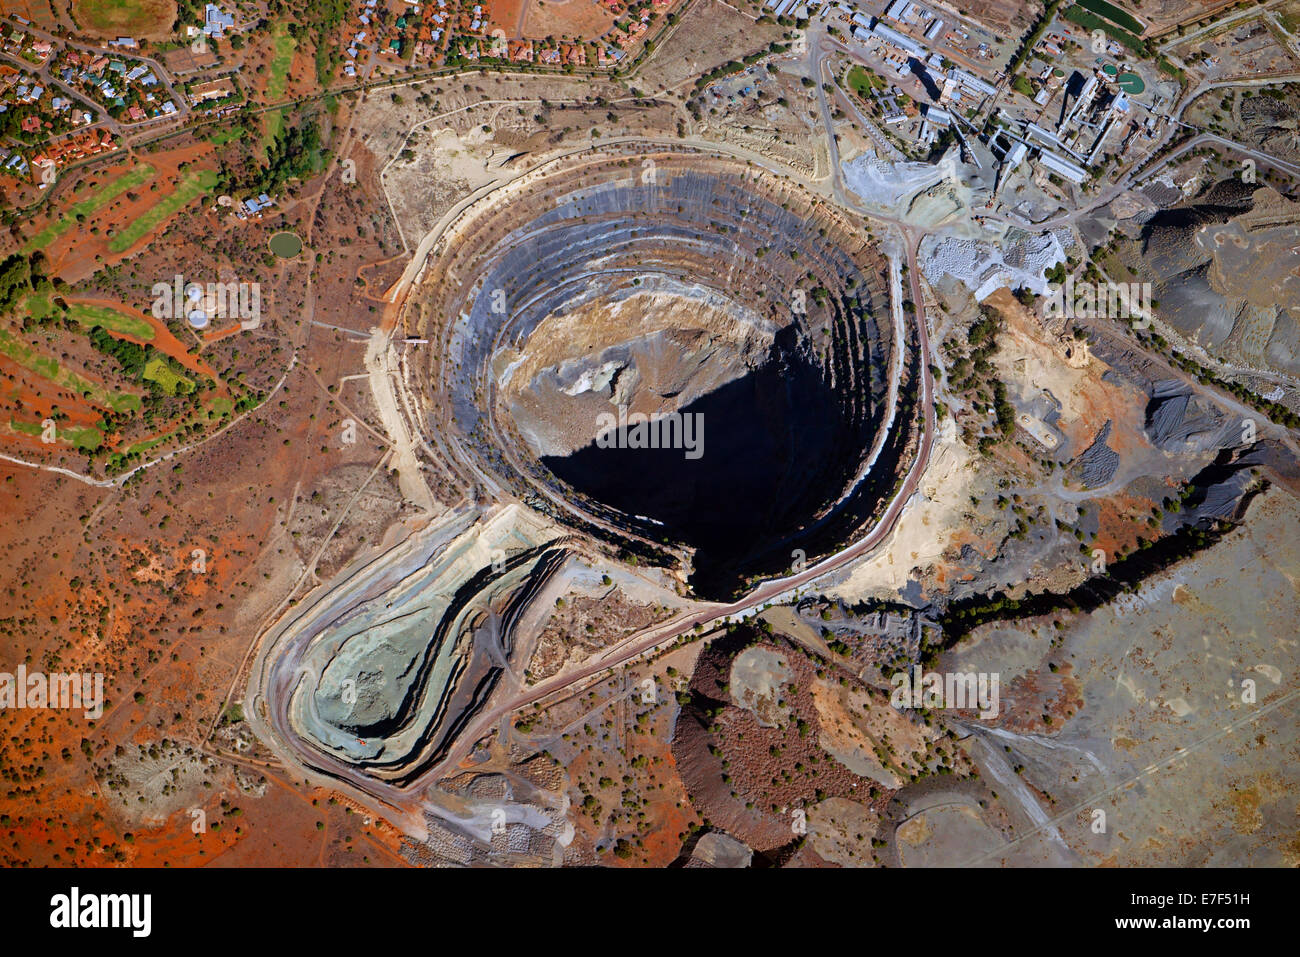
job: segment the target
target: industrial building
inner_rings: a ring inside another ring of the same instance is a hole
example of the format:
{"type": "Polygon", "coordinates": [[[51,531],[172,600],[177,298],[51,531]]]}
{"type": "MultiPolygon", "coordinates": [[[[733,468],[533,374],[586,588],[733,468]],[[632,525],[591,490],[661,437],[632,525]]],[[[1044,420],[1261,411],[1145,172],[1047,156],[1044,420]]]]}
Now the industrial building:
{"type": "Polygon", "coordinates": [[[877,20],[870,31],[878,38],[918,58],[924,58],[925,50],[920,44],[877,20]]]}
{"type": "Polygon", "coordinates": [[[1068,179],[1077,185],[1082,183],[1087,176],[1087,171],[1081,167],[1047,150],[1041,150],[1040,155],[1040,163],[1047,169],[1068,179]]]}

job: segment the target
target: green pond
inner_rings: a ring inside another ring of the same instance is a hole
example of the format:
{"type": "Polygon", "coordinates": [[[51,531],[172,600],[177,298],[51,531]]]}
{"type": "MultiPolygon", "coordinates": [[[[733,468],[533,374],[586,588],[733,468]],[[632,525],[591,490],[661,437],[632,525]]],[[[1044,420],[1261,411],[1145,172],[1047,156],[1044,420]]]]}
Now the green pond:
{"type": "Polygon", "coordinates": [[[302,240],[295,234],[291,232],[281,232],[272,236],[269,241],[269,247],[274,254],[281,258],[290,259],[299,255],[303,247],[302,240]]]}

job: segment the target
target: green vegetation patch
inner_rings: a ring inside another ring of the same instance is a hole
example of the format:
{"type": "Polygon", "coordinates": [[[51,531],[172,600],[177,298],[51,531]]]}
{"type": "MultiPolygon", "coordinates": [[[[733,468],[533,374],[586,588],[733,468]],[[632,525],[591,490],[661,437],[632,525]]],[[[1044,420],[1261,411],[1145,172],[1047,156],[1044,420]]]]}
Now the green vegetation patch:
{"type": "Polygon", "coordinates": [[[141,396],[132,393],[112,392],[62,367],[57,360],[41,354],[37,349],[21,341],[6,331],[0,329],[0,352],[22,366],[63,388],[89,398],[93,402],[119,412],[137,412],[142,406],[141,396]]]}
{"type": "Polygon", "coordinates": [[[861,66],[854,66],[847,75],[847,82],[851,90],[865,99],[869,98],[872,88],[883,89],[886,84],[884,80],[861,66]]]}
{"type": "Polygon", "coordinates": [[[134,443],[125,449],[124,455],[136,455],[149,450],[161,444],[171,438],[174,434],[172,431],[161,435],[134,443]]]}
{"type": "Polygon", "coordinates": [[[25,253],[46,249],[52,243],[71,228],[79,217],[90,217],[119,195],[139,187],[153,178],[156,172],[149,164],[142,164],[93,190],[90,194],[70,207],[67,215],[48,225],[22,248],[25,253]]]}
{"type": "Polygon", "coordinates": [[[132,336],[141,340],[150,341],[154,338],[155,330],[151,324],[137,316],[132,316],[109,308],[87,304],[71,304],[68,310],[70,317],[84,327],[89,328],[99,325],[113,332],[132,336]]]}
{"type": "Polygon", "coordinates": [[[1104,0],[1077,0],[1079,5],[1134,34],[1140,35],[1145,28],[1144,24],[1126,11],[1104,0]]]}
{"type": "Polygon", "coordinates": [[[205,408],[208,412],[209,418],[214,417],[223,418],[232,414],[235,408],[235,403],[233,399],[226,397],[216,397],[205,403],[205,408]]]}
{"type": "Polygon", "coordinates": [[[1150,58],[1151,52],[1146,42],[1134,34],[1116,24],[1104,19],[1076,4],[1067,8],[1061,16],[1090,31],[1099,29],[1141,58],[1150,58]]]}
{"type": "MultiPolygon", "coordinates": [[[[94,426],[74,426],[57,423],[55,435],[56,440],[70,444],[79,450],[91,452],[100,448],[103,443],[103,432],[94,426]]],[[[12,430],[19,433],[39,437],[43,435],[42,423],[22,422],[11,419],[9,424],[12,430]]]]}
{"type": "Polygon", "coordinates": [[[116,253],[125,251],[193,200],[213,189],[218,181],[218,174],[213,170],[189,171],[172,194],[161,200],[134,221],[110,241],[109,250],[116,253]]]}
{"type": "MultiPolygon", "coordinates": [[[[1162,55],[1157,62],[1157,68],[1163,73],[1175,79],[1182,85],[1186,85],[1187,80],[1185,71],[1175,65],[1162,55]]],[[[1272,91],[1264,91],[1267,93],[1272,91]]]]}
{"type": "MultiPolygon", "coordinates": [[[[46,292],[33,292],[23,300],[21,310],[30,321],[38,325],[43,325],[54,320],[59,314],[50,295],[46,292]]],[[[24,328],[26,332],[26,323],[24,328]]]]}
{"type": "Polygon", "coordinates": [[[267,157],[272,146],[279,137],[284,126],[284,110],[272,110],[263,114],[262,118],[263,124],[263,134],[260,146],[260,151],[264,159],[267,157]]]}
{"type": "Polygon", "coordinates": [[[143,378],[157,383],[167,395],[188,394],[194,391],[194,382],[186,377],[180,374],[161,356],[155,356],[144,365],[143,378]]]}
{"type": "Polygon", "coordinates": [[[93,451],[99,449],[103,444],[103,434],[101,430],[92,426],[74,426],[57,429],[57,437],[69,442],[81,451],[93,451]]]}
{"type": "Polygon", "coordinates": [[[279,100],[285,95],[287,77],[298,42],[288,34],[288,23],[282,20],[276,22],[272,32],[273,53],[269,68],[270,73],[266,90],[266,97],[273,102],[279,100]]]}

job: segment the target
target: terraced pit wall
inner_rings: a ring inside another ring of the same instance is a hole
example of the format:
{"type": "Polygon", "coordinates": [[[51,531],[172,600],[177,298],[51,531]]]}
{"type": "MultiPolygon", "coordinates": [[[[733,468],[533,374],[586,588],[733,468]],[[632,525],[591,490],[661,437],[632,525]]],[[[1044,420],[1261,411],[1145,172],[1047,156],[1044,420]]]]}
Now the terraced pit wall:
{"type": "Polygon", "coordinates": [[[423,375],[429,432],[441,436],[452,467],[472,487],[485,477],[552,517],[621,549],[691,557],[691,585],[704,597],[727,597],[756,574],[788,570],[794,548],[819,556],[852,538],[877,510],[876,486],[894,487],[897,454],[880,454],[870,477],[860,475],[888,417],[889,374],[894,361],[886,264],[865,229],[787,180],[735,161],[688,151],[643,153],[612,150],[563,159],[514,183],[470,208],[435,247],[404,316],[409,334],[430,341],[413,365],[423,375]],[[704,452],[694,463],[675,450],[612,450],[597,447],[599,417],[620,407],[653,416],[676,412],[704,417],[704,452]]]}

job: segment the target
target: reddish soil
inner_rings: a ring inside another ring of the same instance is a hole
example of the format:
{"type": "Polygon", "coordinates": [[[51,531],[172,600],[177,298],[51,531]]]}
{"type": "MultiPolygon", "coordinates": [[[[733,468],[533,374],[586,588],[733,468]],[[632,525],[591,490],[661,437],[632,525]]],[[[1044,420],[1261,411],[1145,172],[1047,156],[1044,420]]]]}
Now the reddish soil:
{"type": "Polygon", "coordinates": [[[65,297],[69,304],[81,303],[114,310],[148,322],[155,330],[154,338],[148,341],[120,332],[113,332],[114,337],[144,345],[150,345],[169,356],[196,374],[209,377],[218,383],[216,394],[229,397],[229,391],[216,371],[199,357],[189,352],[186,345],[175,337],[165,323],[150,313],[120,303],[98,299],[74,297],[65,297]]]}
{"type": "Polygon", "coordinates": [[[818,746],[819,718],[811,690],[815,667],[800,651],[742,629],[712,642],[701,656],[690,686],[692,701],[678,721],[672,746],[693,805],[708,823],[741,840],[759,852],[778,855],[793,850],[797,835],[792,827],[792,810],[834,796],[878,804],[882,812],[887,798],[876,783],[852,773],[818,746]],[[754,712],[734,706],[723,688],[730,680],[731,662],[741,651],[755,642],[778,651],[789,665],[795,692],[783,694],[784,706],[790,709],[789,721],[782,727],[762,728],[754,712]]]}
{"type": "MultiPolygon", "coordinates": [[[[108,247],[113,236],[155,205],[168,192],[173,191],[183,174],[179,169],[181,163],[191,164],[186,169],[215,168],[215,163],[201,161],[211,156],[213,148],[209,143],[200,141],[178,148],[114,161],[113,165],[84,175],[52,201],[44,218],[32,223],[26,235],[37,233],[53,220],[67,215],[67,209],[79,199],[90,195],[94,187],[109,182],[143,162],[155,168],[155,176],[133,190],[119,195],[98,211],[93,218],[66,231],[44,250],[51,273],[71,283],[83,280],[99,269],[135,256],[167,228],[170,221],[164,221],[159,228],[122,253],[111,252],[108,247]],[[150,189],[156,184],[158,191],[150,189]]],[[[176,214],[193,216],[196,204],[192,202],[176,214]]]]}

